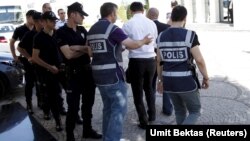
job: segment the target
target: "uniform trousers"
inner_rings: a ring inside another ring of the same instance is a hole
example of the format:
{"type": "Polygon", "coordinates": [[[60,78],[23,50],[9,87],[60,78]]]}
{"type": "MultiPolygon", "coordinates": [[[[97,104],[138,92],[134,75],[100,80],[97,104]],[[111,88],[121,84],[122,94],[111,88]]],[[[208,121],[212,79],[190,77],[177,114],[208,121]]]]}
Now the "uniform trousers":
{"type": "Polygon", "coordinates": [[[91,121],[92,117],[92,108],[94,103],[95,95],[95,90],[96,86],[93,79],[91,66],[89,65],[84,65],[84,66],[76,68],[70,68],[69,72],[67,72],[67,76],[68,82],[66,90],[67,98],[68,110],[66,120],[66,130],[67,134],[72,134],[74,129],[78,114],[80,101],[80,97],[82,94],[82,103],[81,108],[82,112],[83,124],[83,131],[84,131],[92,129],[91,121]]]}
{"type": "Polygon", "coordinates": [[[24,76],[25,74],[25,95],[27,104],[30,104],[30,107],[32,102],[32,97],[34,84],[36,84],[35,86],[36,90],[37,102],[40,102],[41,98],[39,86],[37,84],[37,80],[38,81],[35,73],[35,69],[33,65],[29,62],[28,61],[27,59],[22,57],[20,60],[24,67],[25,72],[24,76]]]}
{"type": "Polygon", "coordinates": [[[60,121],[60,93],[61,89],[60,84],[58,78],[56,74],[52,74],[51,72],[45,70],[40,72],[42,72],[41,78],[42,76],[41,83],[44,92],[43,96],[43,100],[45,104],[43,106],[44,113],[48,114],[50,109],[56,122],[59,123],[60,121]]]}

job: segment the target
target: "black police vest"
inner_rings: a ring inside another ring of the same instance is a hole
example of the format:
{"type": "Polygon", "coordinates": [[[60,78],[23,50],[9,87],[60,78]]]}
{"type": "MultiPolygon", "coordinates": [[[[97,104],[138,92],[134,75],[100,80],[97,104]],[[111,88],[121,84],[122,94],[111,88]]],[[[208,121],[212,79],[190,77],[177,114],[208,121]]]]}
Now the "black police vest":
{"type": "Polygon", "coordinates": [[[120,77],[123,77],[122,79],[124,79],[124,73],[122,66],[123,62],[122,55],[122,48],[121,44],[117,44],[113,45],[108,39],[109,35],[118,27],[115,25],[106,20],[100,20],[92,26],[88,33],[87,39],[90,46],[92,50],[93,55],[92,64],[91,62],[93,72],[93,76],[96,84],[99,85],[110,85],[115,84],[119,82],[120,77]],[[118,76],[120,74],[123,76],[118,76]],[[120,73],[117,72],[120,71],[120,73]]]}
{"type": "Polygon", "coordinates": [[[194,32],[183,28],[169,28],[169,29],[165,31],[160,34],[157,40],[157,44],[160,52],[160,56],[163,63],[163,69],[162,74],[163,78],[164,90],[166,92],[178,93],[179,92],[189,92],[193,91],[197,89],[197,85],[193,78],[192,73],[189,66],[188,59],[190,59],[191,55],[190,51],[195,34],[194,32]]]}

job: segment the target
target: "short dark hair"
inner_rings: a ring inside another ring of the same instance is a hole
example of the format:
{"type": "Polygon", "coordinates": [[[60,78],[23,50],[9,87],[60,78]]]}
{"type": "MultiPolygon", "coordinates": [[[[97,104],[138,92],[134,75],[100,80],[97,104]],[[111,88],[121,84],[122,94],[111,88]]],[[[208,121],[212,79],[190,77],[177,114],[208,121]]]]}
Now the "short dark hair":
{"type": "Polygon", "coordinates": [[[57,10],[57,11],[59,15],[59,11],[64,10],[61,8],[57,10]]]}
{"type": "Polygon", "coordinates": [[[107,2],[103,4],[100,9],[101,18],[103,18],[108,17],[111,13],[115,11],[116,8],[117,10],[118,6],[117,5],[111,2],[107,2]]]}
{"type": "Polygon", "coordinates": [[[182,21],[186,18],[187,14],[187,9],[183,6],[177,5],[179,6],[175,6],[172,11],[171,16],[172,21],[177,21],[175,22],[182,21]]]}
{"type": "Polygon", "coordinates": [[[34,14],[35,12],[36,14],[36,10],[30,10],[26,12],[26,17],[32,17],[34,14]]]}
{"type": "Polygon", "coordinates": [[[43,19],[41,20],[51,20],[55,21],[58,20],[58,19],[54,13],[55,12],[50,11],[46,11],[48,12],[43,13],[41,18],[43,19]]]}
{"type": "Polygon", "coordinates": [[[137,11],[143,11],[144,9],[143,4],[140,2],[133,2],[132,4],[131,2],[130,9],[130,10],[134,12],[137,11]]]}
{"type": "Polygon", "coordinates": [[[32,17],[34,21],[42,19],[42,13],[40,12],[35,12],[32,17]]]}

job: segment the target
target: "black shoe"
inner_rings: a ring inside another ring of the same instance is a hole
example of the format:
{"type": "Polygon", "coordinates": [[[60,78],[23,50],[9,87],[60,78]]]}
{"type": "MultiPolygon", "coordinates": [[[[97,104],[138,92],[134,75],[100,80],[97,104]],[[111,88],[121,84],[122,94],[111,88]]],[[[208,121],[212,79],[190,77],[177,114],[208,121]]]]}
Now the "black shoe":
{"type": "Polygon", "coordinates": [[[77,117],[76,123],[79,124],[83,124],[83,121],[79,115],[77,117]]]}
{"type": "Polygon", "coordinates": [[[34,112],[33,113],[33,108],[31,107],[33,107],[31,103],[27,103],[27,111],[29,114],[33,114],[34,112]]]}
{"type": "Polygon", "coordinates": [[[173,114],[171,113],[163,112],[162,110],[162,113],[166,116],[171,116],[173,114]]]}
{"type": "Polygon", "coordinates": [[[67,137],[66,141],[75,141],[75,139],[73,138],[69,138],[67,137]]]}
{"type": "Polygon", "coordinates": [[[50,114],[44,114],[44,119],[46,120],[50,120],[51,118],[50,114]]]}
{"type": "Polygon", "coordinates": [[[67,137],[66,141],[75,141],[75,138],[71,138],[67,137]]]}
{"type": "Polygon", "coordinates": [[[88,129],[90,130],[83,130],[83,134],[82,137],[85,138],[99,139],[103,138],[102,137],[102,135],[98,133],[94,130],[92,129],[88,129]]]}
{"type": "Polygon", "coordinates": [[[59,119],[56,119],[56,131],[59,132],[63,130],[62,125],[60,117],[59,119]]]}
{"type": "Polygon", "coordinates": [[[28,113],[32,115],[33,114],[34,114],[33,110],[31,109],[27,109],[28,113]]]}
{"type": "Polygon", "coordinates": [[[30,114],[34,114],[32,107],[27,107],[27,112],[30,114]]]}
{"type": "Polygon", "coordinates": [[[60,111],[61,116],[62,115],[66,115],[67,114],[67,110],[66,112],[65,108],[62,108],[60,111]]]}
{"type": "Polygon", "coordinates": [[[140,124],[142,123],[138,124],[138,127],[145,130],[147,126],[147,124],[140,124]]]}
{"type": "Polygon", "coordinates": [[[43,105],[41,101],[40,100],[36,100],[39,101],[37,103],[37,107],[40,107],[38,108],[43,109],[43,105]]]}
{"type": "Polygon", "coordinates": [[[155,121],[156,118],[154,117],[149,117],[148,120],[148,122],[152,122],[155,121]]]}
{"type": "Polygon", "coordinates": [[[56,124],[56,130],[57,132],[61,132],[63,129],[61,125],[62,124],[58,124],[57,126],[56,124]]]}
{"type": "Polygon", "coordinates": [[[74,134],[72,133],[67,133],[67,137],[66,141],[75,141],[74,134]]]}

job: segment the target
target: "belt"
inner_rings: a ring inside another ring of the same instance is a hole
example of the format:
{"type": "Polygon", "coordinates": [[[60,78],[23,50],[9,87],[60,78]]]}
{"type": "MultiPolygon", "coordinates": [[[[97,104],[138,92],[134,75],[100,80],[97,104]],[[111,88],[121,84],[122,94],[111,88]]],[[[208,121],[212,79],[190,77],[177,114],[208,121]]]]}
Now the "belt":
{"type": "Polygon", "coordinates": [[[148,58],[129,58],[129,60],[136,60],[134,61],[139,60],[137,61],[144,60],[155,60],[155,57],[152,57],[148,58]]]}

